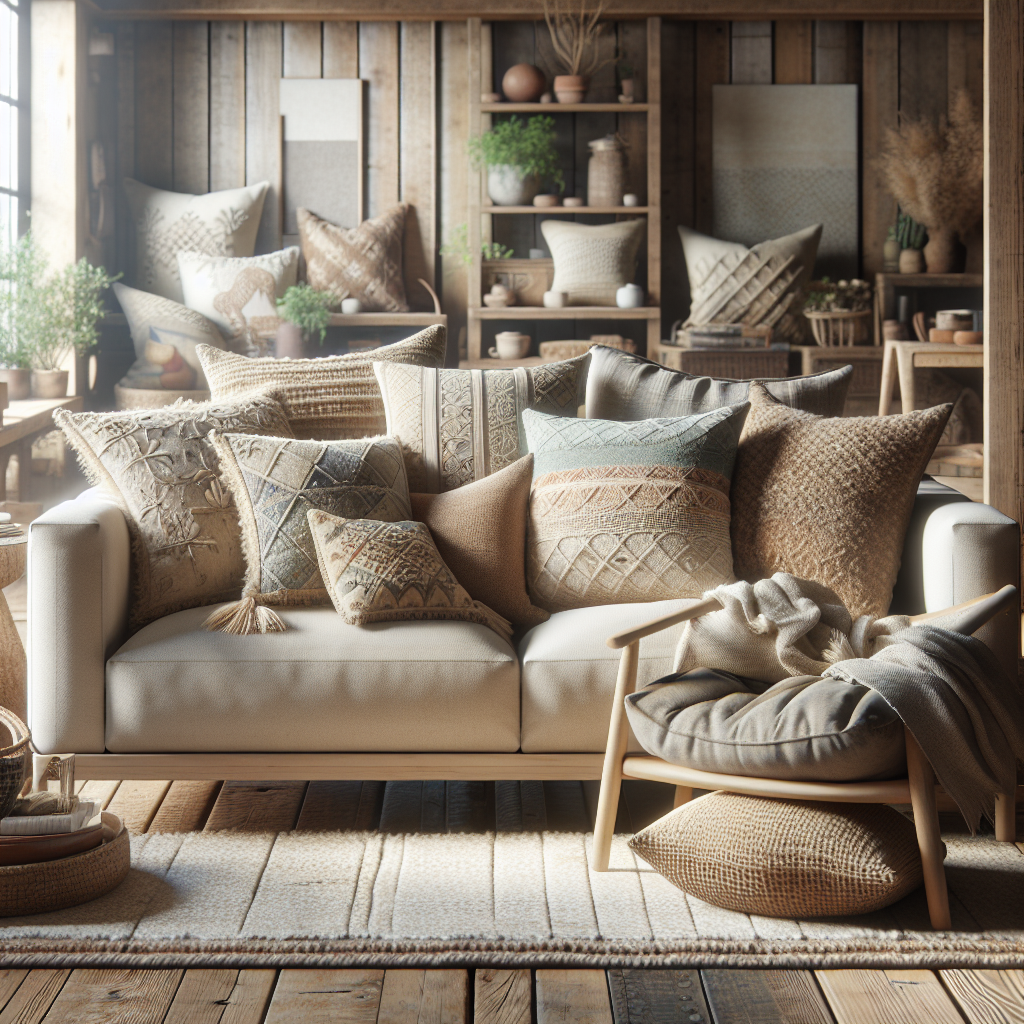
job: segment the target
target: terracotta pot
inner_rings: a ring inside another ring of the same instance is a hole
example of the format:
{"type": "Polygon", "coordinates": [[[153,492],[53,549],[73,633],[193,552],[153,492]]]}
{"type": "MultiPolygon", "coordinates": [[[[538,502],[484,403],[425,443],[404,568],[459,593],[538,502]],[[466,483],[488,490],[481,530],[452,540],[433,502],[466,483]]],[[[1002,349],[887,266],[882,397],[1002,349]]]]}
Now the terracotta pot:
{"type": "Polygon", "coordinates": [[[896,238],[887,238],[883,245],[883,272],[898,272],[899,266],[900,247],[899,242],[896,238]]]}
{"type": "Polygon", "coordinates": [[[955,233],[947,228],[928,229],[929,239],[923,250],[924,257],[928,273],[937,274],[947,274],[953,271],[955,256],[955,233]]]}
{"type": "Polygon", "coordinates": [[[280,358],[287,358],[297,359],[305,357],[305,344],[302,329],[297,325],[282,319],[275,334],[275,357],[280,358]]]}
{"type": "Polygon", "coordinates": [[[585,76],[573,75],[561,75],[554,78],[553,87],[558,103],[582,103],[586,94],[587,82],[585,76]]]}
{"type": "Polygon", "coordinates": [[[31,397],[42,399],[54,399],[67,397],[69,372],[65,370],[48,370],[32,369],[30,387],[31,397]]]}
{"type": "Polygon", "coordinates": [[[917,274],[924,272],[924,259],[920,250],[914,249],[905,249],[900,252],[899,259],[899,273],[904,274],[917,274]]]}
{"type": "Polygon", "coordinates": [[[8,401],[17,401],[29,399],[31,391],[31,370],[22,368],[0,369],[0,381],[7,384],[8,401]]]}
{"type": "Polygon", "coordinates": [[[521,63],[513,66],[508,69],[502,79],[502,90],[507,100],[511,102],[537,102],[547,87],[547,80],[543,71],[534,65],[527,63],[521,63]]]}

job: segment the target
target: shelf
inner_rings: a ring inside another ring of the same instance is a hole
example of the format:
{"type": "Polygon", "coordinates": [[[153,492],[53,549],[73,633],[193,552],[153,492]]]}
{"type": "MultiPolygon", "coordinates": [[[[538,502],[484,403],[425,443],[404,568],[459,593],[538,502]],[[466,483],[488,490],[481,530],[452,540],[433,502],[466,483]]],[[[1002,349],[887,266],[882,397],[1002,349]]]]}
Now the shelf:
{"type": "Polygon", "coordinates": [[[626,309],[612,306],[574,306],[555,308],[528,306],[512,306],[496,309],[485,307],[472,307],[467,311],[470,319],[489,320],[660,320],[662,310],[658,307],[642,307],[626,309]]]}
{"type": "Polygon", "coordinates": [[[484,205],[480,208],[482,213],[491,214],[530,214],[553,215],[596,214],[649,214],[649,206],[619,207],[566,207],[561,205],[553,207],[484,205]]]}
{"type": "Polygon", "coordinates": [[[650,106],[647,102],[626,104],[616,102],[612,103],[528,103],[496,102],[498,103],[480,103],[480,111],[484,113],[613,113],[648,113],[650,106]]]}
{"type": "Polygon", "coordinates": [[[926,273],[914,274],[880,273],[875,278],[893,287],[930,287],[961,288],[974,287],[979,288],[983,286],[983,274],[930,274],[926,273]]]}

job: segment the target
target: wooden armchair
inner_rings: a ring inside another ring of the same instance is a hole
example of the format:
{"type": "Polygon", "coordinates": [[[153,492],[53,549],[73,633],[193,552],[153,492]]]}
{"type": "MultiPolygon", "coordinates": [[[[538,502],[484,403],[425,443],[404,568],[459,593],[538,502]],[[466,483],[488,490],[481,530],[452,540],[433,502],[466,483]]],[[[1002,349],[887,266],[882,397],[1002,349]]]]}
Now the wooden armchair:
{"type": "MultiPolygon", "coordinates": [[[[948,896],[943,865],[944,848],[940,838],[934,771],[909,729],[906,733],[907,779],[837,783],[790,781],[714,773],[675,765],[655,756],[626,754],[629,731],[624,698],[635,690],[640,639],[722,607],[715,599],[705,599],[683,609],[608,638],[608,647],[622,650],[614,698],[595,826],[592,869],[607,871],[622,778],[634,778],[676,785],[675,807],[691,800],[693,788],[789,799],[859,803],[912,804],[921,857],[929,914],[933,929],[951,928],[948,896]]],[[[1016,587],[1007,586],[996,592],[952,608],[911,617],[911,623],[922,623],[957,613],[965,613],[957,625],[960,632],[972,633],[1017,599],[1016,587]]],[[[996,838],[1000,841],[1015,841],[1015,792],[996,796],[996,838]]]]}

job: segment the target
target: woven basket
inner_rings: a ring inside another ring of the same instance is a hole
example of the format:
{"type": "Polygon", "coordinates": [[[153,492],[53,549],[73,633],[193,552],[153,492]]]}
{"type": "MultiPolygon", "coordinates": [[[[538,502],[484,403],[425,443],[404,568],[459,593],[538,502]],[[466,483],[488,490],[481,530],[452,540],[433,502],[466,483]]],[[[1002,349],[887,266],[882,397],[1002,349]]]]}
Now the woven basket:
{"type": "Polygon", "coordinates": [[[592,340],[572,340],[541,342],[539,346],[539,353],[542,359],[551,362],[566,360],[585,354],[593,347],[597,345],[614,348],[630,353],[636,353],[636,344],[630,339],[621,339],[617,341],[609,339],[594,339],[592,340]]]}
{"type": "Polygon", "coordinates": [[[0,819],[9,814],[15,803],[24,783],[30,762],[30,731],[23,721],[8,709],[0,707],[0,724],[10,732],[11,744],[0,748],[0,819]]]}
{"type": "Polygon", "coordinates": [[[804,315],[810,323],[815,339],[819,345],[824,347],[841,346],[850,346],[867,342],[871,311],[805,311],[804,315]]]}
{"type": "Polygon", "coordinates": [[[180,398],[188,401],[205,402],[210,400],[210,390],[178,390],[127,388],[118,384],[114,386],[115,409],[122,410],[159,408],[171,405],[180,398]]]}
{"type": "Polygon", "coordinates": [[[101,818],[104,828],[104,842],[98,847],[70,857],[40,863],[0,867],[0,917],[7,917],[43,913],[78,905],[99,898],[114,889],[126,876],[130,867],[130,851],[129,834],[116,814],[104,811],[101,818]]]}

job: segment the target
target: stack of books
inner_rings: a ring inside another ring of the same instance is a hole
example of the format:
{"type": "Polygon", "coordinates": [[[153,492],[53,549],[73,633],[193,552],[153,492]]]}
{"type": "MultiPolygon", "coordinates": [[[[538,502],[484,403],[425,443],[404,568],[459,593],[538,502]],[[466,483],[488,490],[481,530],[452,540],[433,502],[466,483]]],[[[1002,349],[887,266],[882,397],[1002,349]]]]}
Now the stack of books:
{"type": "Polygon", "coordinates": [[[771,347],[771,328],[766,326],[739,324],[711,323],[678,328],[669,343],[684,348],[707,351],[762,349],[771,347]]]}

